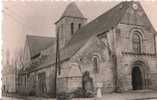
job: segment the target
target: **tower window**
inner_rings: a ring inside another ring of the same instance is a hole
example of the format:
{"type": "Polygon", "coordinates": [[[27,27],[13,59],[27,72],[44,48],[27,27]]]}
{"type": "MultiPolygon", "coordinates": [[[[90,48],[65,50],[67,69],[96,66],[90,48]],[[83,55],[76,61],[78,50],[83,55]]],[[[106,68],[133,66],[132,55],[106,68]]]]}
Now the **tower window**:
{"type": "Polygon", "coordinates": [[[74,23],[71,23],[71,34],[74,34],[74,23]]]}
{"type": "Polygon", "coordinates": [[[138,34],[137,32],[133,34],[132,41],[133,50],[138,53],[142,52],[141,51],[141,39],[139,33],[138,34]]]}
{"type": "Polygon", "coordinates": [[[81,27],[81,23],[80,22],[78,26],[80,30],[81,27]]]}

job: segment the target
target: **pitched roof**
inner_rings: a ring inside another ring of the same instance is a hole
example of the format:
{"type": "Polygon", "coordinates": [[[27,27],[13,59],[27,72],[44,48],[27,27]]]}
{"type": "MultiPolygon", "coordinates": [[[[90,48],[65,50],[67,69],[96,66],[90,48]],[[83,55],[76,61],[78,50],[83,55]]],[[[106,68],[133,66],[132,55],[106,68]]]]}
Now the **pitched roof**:
{"type": "MultiPolygon", "coordinates": [[[[81,29],[77,31],[70,41],[65,47],[60,50],[60,57],[61,61],[62,61],[71,57],[88,41],[91,37],[95,35],[95,36],[102,33],[110,30],[114,28],[121,20],[121,19],[124,15],[127,9],[127,7],[128,9],[131,3],[132,5],[132,2],[130,2],[124,1],[126,2],[122,2],[113,8],[99,16],[95,19],[81,28],[81,29]]],[[[55,53],[51,55],[39,68],[45,67],[46,66],[50,64],[54,64],[55,62],[55,57],[56,57],[55,53]]]]}
{"type": "Polygon", "coordinates": [[[72,17],[85,18],[75,3],[76,2],[71,2],[66,8],[63,13],[61,17],[69,16],[72,17]]]}
{"type": "Polygon", "coordinates": [[[67,6],[59,20],[56,21],[55,24],[61,20],[62,18],[66,17],[70,17],[81,18],[86,19],[80,10],[77,6],[75,2],[71,2],[71,3],[67,5],[69,6],[67,6]]]}
{"type": "Polygon", "coordinates": [[[55,41],[55,38],[51,37],[45,37],[39,36],[27,35],[27,39],[30,50],[30,54],[32,58],[34,56],[42,50],[46,49],[47,48],[51,45],[54,45],[55,41]]]}

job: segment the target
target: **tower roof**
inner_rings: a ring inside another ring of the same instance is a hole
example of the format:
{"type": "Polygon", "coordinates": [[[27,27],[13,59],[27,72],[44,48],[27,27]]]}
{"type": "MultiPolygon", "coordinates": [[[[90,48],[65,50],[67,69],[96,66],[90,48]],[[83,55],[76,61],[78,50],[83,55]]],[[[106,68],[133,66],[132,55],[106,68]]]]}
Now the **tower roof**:
{"type": "Polygon", "coordinates": [[[72,17],[85,18],[77,6],[75,2],[71,2],[66,8],[64,12],[61,17],[69,16],[72,17]]]}
{"type": "Polygon", "coordinates": [[[81,18],[85,18],[86,19],[80,10],[77,6],[75,2],[72,2],[69,4],[68,5],[64,11],[61,17],[56,23],[61,19],[64,17],[72,17],[81,18]]]}

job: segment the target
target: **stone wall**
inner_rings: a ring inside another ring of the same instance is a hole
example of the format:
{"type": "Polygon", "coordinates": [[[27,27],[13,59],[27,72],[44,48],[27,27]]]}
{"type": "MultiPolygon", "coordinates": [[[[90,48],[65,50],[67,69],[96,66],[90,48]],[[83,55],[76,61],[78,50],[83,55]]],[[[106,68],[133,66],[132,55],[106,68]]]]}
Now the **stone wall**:
{"type": "MultiPolygon", "coordinates": [[[[102,90],[103,93],[108,92],[110,92],[114,90],[114,79],[113,65],[112,60],[108,57],[110,57],[108,49],[104,46],[104,44],[99,38],[95,37],[93,37],[72,57],[69,61],[65,62],[67,64],[63,64],[62,66],[62,70],[66,70],[64,68],[66,67],[67,69],[68,65],[67,63],[72,64],[73,63],[77,64],[79,66],[82,76],[84,72],[87,71],[90,73],[90,76],[93,80],[93,82],[95,90],[98,88],[97,83],[102,83],[103,85],[101,86],[102,90]],[[94,56],[97,56],[98,58],[98,72],[95,72],[94,68],[93,59],[94,56]]],[[[74,80],[68,80],[72,82],[74,80]]],[[[68,87],[69,89],[73,87],[68,87]]],[[[80,80],[80,84],[82,84],[81,82],[80,80]]]]}
{"type": "MultiPolygon", "coordinates": [[[[117,39],[115,43],[117,59],[117,65],[119,81],[119,86],[122,90],[126,91],[127,90],[132,90],[132,79],[131,75],[132,71],[133,63],[137,61],[142,61],[145,65],[149,70],[145,70],[146,74],[147,72],[147,77],[145,77],[145,80],[149,80],[149,86],[146,87],[149,88],[156,87],[156,84],[155,86],[157,79],[156,75],[157,71],[157,67],[156,69],[157,63],[157,57],[155,53],[155,48],[154,41],[155,43],[154,37],[154,33],[153,33],[145,28],[146,27],[140,26],[123,24],[119,24],[117,27],[118,30],[120,30],[120,33],[118,33],[118,36],[116,36],[117,39]],[[133,30],[137,30],[137,31],[141,32],[142,38],[141,54],[134,54],[135,52],[133,51],[132,42],[132,32],[133,30]]],[[[116,28],[115,30],[115,34],[117,34],[116,32],[116,28]]]]}
{"type": "Polygon", "coordinates": [[[61,48],[65,46],[65,44],[67,44],[71,38],[72,36],[71,32],[71,28],[70,24],[73,23],[74,23],[74,34],[79,28],[79,24],[82,24],[82,26],[86,23],[86,19],[71,17],[66,17],[62,18],[57,24],[56,22],[56,34],[59,30],[60,37],[59,35],[60,39],[60,46],[61,48]]]}
{"type": "Polygon", "coordinates": [[[35,72],[36,82],[36,93],[40,95],[39,86],[38,75],[39,73],[43,73],[44,72],[46,76],[46,80],[45,78],[46,84],[46,93],[44,94],[49,95],[51,95],[52,96],[55,92],[54,88],[55,82],[54,78],[55,76],[54,66],[50,65],[47,66],[49,67],[44,66],[47,68],[44,68],[35,72]]]}

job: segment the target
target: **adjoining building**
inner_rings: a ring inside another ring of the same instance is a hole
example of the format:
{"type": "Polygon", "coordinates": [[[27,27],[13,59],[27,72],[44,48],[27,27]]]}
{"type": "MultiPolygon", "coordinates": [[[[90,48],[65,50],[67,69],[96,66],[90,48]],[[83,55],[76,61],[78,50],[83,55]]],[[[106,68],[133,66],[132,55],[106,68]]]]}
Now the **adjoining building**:
{"type": "Polygon", "coordinates": [[[50,65],[49,65],[44,68],[42,72],[42,68],[41,70],[40,66],[47,64],[45,63],[48,59],[50,54],[54,52],[55,52],[55,38],[51,37],[43,37],[39,36],[27,35],[25,45],[25,47],[24,52],[25,50],[24,57],[24,63],[25,67],[23,67],[20,71],[18,77],[19,75],[19,86],[18,93],[24,95],[42,95],[42,93],[45,97],[48,94],[54,94],[51,92],[54,92],[53,87],[52,88],[54,82],[49,80],[53,79],[53,75],[51,74],[53,69],[53,68],[49,67],[51,68],[47,70],[48,69],[46,67],[52,66],[50,65]],[[45,70],[46,70],[48,71],[46,73],[45,70]]]}
{"type": "MultiPolygon", "coordinates": [[[[108,11],[99,16],[91,22],[86,23],[87,19],[83,15],[74,2],[73,2],[68,5],[60,19],[55,23],[56,27],[56,34],[59,34],[60,60],[61,67],[58,68],[57,81],[57,93],[69,93],[74,92],[78,89],[81,88],[94,94],[96,94],[97,90],[101,89],[102,94],[113,92],[117,90],[122,91],[138,90],[151,89],[157,89],[157,54],[155,36],[156,38],[157,34],[139,2],[130,1],[128,2],[122,2],[114,7],[108,11]]],[[[46,60],[40,63],[35,67],[32,64],[29,69],[22,72],[26,78],[26,83],[25,87],[30,87],[31,82],[36,84],[30,88],[39,94],[50,94],[54,93],[54,82],[56,55],[54,48],[54,52],[50,53],[46,60]],[[39,87],[35,89],[33,87],[39,87]],[[37,92],[40,91],[40,93],[37,92]]],[[[54,46],[53,42],[50,46],[54,46]]],[[[39,45],[35,44],[35,46],[41,46],[39,45]]],[[[28,91],[30,89],[24,89],[28,91]]]]}

